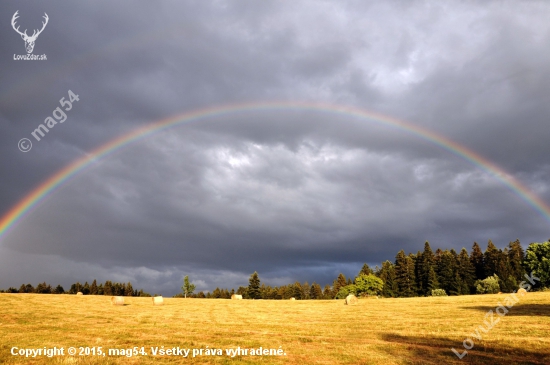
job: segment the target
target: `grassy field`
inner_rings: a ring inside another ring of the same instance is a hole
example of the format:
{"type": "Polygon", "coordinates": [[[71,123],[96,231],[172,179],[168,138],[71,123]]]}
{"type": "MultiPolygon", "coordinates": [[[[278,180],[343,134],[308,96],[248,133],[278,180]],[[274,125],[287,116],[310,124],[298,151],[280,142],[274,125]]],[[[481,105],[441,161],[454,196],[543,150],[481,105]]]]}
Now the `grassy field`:
{"type": "Polygon", "coordinates": [[[125,306],[112,306],[109,297],[94,296],[13,294],[0,294],[0,364],[151,364],[155,363],[272,364],[550,364],[550,293],[529,293],[510,309],[500,320],[481,340],[472,338],[475,345],[461,361],[450,349],[454,347],[462,354],[464,341],[478,326],[483,325],[487,311],[495,309],[507,294],[432,298],[390,299],[362,299],[356,306],[345,306],[342,301],[270,301],[187,299],[166,299],[163,307],[153,307],[150,298],[125,298],[125,306]],[[67,356],[67,350],[71,347],[102,347],[102,351],[144,347],[148,356],[67,356]],[[184,358],[180,356],[152,356],[151,346],[168,348],[179,347],[183,349],[223,349],[223,355],[206,355],[184,358]],[[41,348],[45,347],[65,347],[65,356],[28,358],[11,355],[12,348],[41,348]],[[283,349],[285,356],[227,356],[225,350],[239,347],[243,349],[283,349]]]}

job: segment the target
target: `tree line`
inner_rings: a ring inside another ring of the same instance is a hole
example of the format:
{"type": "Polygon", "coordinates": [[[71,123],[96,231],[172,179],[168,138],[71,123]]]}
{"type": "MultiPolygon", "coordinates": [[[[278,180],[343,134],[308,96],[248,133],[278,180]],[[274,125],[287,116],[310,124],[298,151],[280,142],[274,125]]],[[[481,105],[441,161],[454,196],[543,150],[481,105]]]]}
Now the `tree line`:
{"type": "MultiPolygon", "coordinates": [[[[539,290],[550,287],[550,242],[531,243],[525,252],[518,239],[503,249],[497,248],[490,239],[484,253],[476,241],[469,252],[463,247],[459,254],[454,250],[432,250],[429,242],[425,242],[423,251],[406,254],[404,250],[398,251],[394,262],[386,261],[372,269],[365,263],[353,280],[340,273],[331,285],[326,284],[323,289],[319,283],[296,282],[280,286],[270,286],[262,283],[257,272],[251,274],[248,286],[240,286],[237,290],[217,287],[212,291],[194,293],[195,287],[189,280],[188,275],[184,279],[183,292],[174,297],[230,299],[233,294],[240,294],[245,299],[325,299],[343,298],[350,293],[358,295],[377,295],[385,297],[406,297],[440,295],[460,295],[505,292],[512,292],[518,289],[520,283],[525,280],[525,273],[532,274],[539,279],[532,290],[539,290]]],[[[75,294],[81,292],[85,295],[152,296],[142,290],[134,290],[130,282],[122,283],[108,281],[98,285],[95,279],[92,284],[75,282],[66,293],[61,284],[54,288],[44,282],[34,287],[30,284],[24,284],[18,289],[11,287],[7,290],[0,290],[7,293],[75,294]]]]}
{"type": "Polygon", "coordinates": [[[1,293],[24,293],[47,294],[76,294],[80,292],[84,295],[96,295],[119,296],[133,296],[152,297],[149,293],[144,292],[143,289],[138,290],[134,290],[131,282],[125,283],[112,282],[108,280],[98,285],[96,280],[94,279],[90,285],[87,281],[83,284],[77,282],[71,285],[69,290],[67,292],[61,285],[57,285],[55,288],[45,282],[41,283],[34,287],[30,284],[22,284],[19,289],[12,287],[6,290],[0,290],[1,293]]]}
{"type": "Polygon", "coordinates": [[[348,278],[341,272],[331,285],[327,284],[323,289],[315,281],[311,284],[297,282],[285,285],[272,287],[261,283],[257,271],[250,276],[248,286],[230,290],[216,287],[212,292],[187,293],[187,297],[229,299],[234,294],[240,294],[246,299],[288,299],[292,297],[296,299],[327,299],[342,298],[351,293],[358,295],[379,295],[385,297],[407,297],[441,295],[459,295],[510,292],[516,291],[522,281],[526,281],[525,274],[532,274],[540,280],[534,285],[533,290],[539,290],[550,287],[550,242],[531,243],[525,252],[519,240],[511,242],[503,249],[497,248],[490,239],[484,252],[475,241],[469,254],[465,247],[458,254],[454,249],[446,250],[437,249],[433,251],[428,241],[425,242],[423,251],[406,254],[404,250],[398,251],[394,262],[386,261],[372,269],[365,263],[354,279],[348,278]]]}

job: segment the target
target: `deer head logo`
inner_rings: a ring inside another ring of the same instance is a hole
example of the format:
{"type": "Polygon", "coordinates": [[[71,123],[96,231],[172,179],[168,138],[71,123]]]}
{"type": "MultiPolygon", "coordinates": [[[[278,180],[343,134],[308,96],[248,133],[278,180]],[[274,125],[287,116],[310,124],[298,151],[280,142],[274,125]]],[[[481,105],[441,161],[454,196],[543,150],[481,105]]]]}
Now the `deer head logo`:
{"type": "Polygon", "coordinates": [[[28,54],[32,53],[34,48],[35,42],[37,38],[45,28],[47,24],[49,19],[47,14],[44,15],[45,22],[42,22],[43,25],[41,30],[34,30],[33,35],[29,37],[26,33],[26,28],[24,32],[19,31],[19,25],[16,29],[16,19],[19,18],[17,10],[16,13],[13,15],[11,23],[13,28],[17,33],[21,35],[22,38],[25,42],[25,47],[28,54]]]}

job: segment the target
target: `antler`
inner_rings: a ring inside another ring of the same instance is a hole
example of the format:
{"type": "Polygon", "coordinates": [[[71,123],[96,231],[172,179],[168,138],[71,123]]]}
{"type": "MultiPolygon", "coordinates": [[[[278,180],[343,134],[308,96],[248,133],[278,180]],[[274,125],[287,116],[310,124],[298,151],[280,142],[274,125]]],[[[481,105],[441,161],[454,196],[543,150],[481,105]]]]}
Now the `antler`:
{"type": "Polygon", "coordinates": [[[14,30],[21,35],[24,36],[28,37],[26,33],[26,29],[24,33],[20,31],[19,30],[19,25],[16,29],[16,19],[19,18],[18,13],[18,11],[16,11],[12,18],[11,24],[14,30]]]}
{"type": "Polygon", "coordinates": [[[34,30],[33,35],[32,34],[31,38],[37,38],[39,34],[43,31],[46,26],[48,22],[49,18],[46,12],[44,17],[43,15],[43,18],[45,18],[45,22],[42,22],[43,26],[41,30],[37,32],[36,34],[37,30],[34,30]]]}

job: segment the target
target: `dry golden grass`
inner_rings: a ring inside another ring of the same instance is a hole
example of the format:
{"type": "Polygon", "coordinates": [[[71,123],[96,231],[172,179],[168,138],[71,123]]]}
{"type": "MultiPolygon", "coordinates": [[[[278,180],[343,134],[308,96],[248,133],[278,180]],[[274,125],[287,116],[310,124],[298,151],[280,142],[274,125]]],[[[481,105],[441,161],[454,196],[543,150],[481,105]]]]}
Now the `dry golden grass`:
{"type": "Polygon", "coordinates": [[[452,346],[462,352],[462,342],[477,327],[483,324],[487,311],[496,307],[508,294],[475,296],[371,300],[362,298],[356,306],[345,306],[342,301],[249,301],[165,298],[163,306],[151,306],[151,298],[125,298],[125,306],[112,306],[108,296],[88,296],[13,294],[0,294],[0,364],[142,364],[165,363],[244,364],[438,364],[550,364],[550,292],[527,294],[478,342],[461,361],[451,351],[452,346]],[[83,347],[122,348],[144,347],[150,356],[124,357],[71,356],[30,358],[10,355],[13,346],[21,348],[62,347],[83,347]],[[180,357],[152,357],[150,348],[156,346],[191,348],[260,348],[283,348],[287,356],[235,356],[206,356],[184,359],[180,357]]]}

